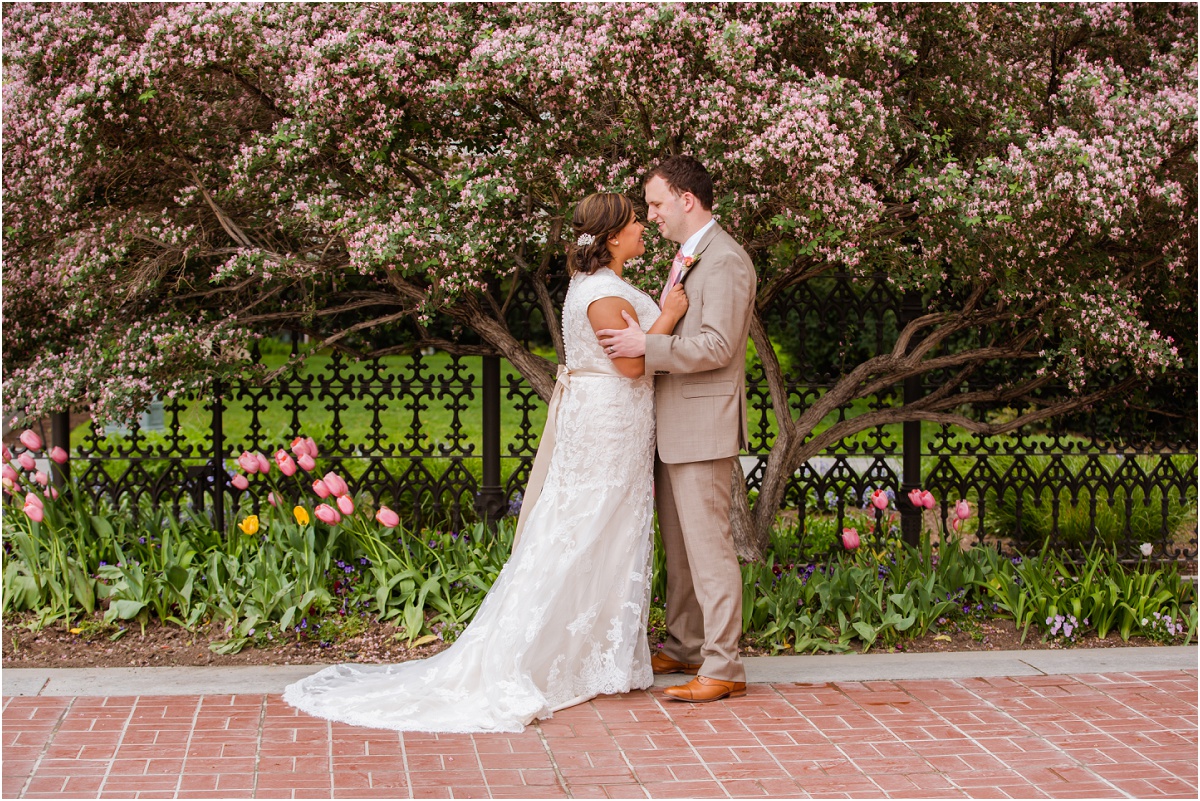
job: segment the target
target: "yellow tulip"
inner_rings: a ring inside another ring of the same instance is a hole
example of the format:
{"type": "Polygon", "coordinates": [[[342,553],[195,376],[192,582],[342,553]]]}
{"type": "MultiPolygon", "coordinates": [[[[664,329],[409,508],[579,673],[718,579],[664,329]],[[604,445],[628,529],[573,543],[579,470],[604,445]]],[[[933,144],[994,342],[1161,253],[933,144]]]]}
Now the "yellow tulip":
{"type": "Polygon", "coordinates": [[[250,515],[237,526],[247,535],[253,535],[257,533],[259,529],[259,520],[257,515],[250,515]]]}
{"type": "Polygon", "coordinates": [[[293,512],[295,518],[298,524],[303,525],[308,525],[311,519],[309,514],[304,507],[298,505],[294,507],[293,512]]]}

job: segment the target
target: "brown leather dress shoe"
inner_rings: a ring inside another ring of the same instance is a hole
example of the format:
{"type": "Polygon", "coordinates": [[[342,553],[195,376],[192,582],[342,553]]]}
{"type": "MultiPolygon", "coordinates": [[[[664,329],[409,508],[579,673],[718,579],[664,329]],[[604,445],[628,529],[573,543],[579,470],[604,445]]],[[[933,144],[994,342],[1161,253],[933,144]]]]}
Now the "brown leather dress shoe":
{"type": "Polygon", "coordinates": [[[699,671],[700,664],[685,663],[674,659],[660,653],[652,653],[651,664],[653,673],[657,675],[676,673],[682,673],[694,675],[699,671]]]}
{"type": "Polygon", "coordinates": [[[673,699],[693,703],[704,703],[729,698],[744,696],[746,692],[746,683],[721,680],[702,676],[698,676],[685,684],[666,688],[664,694],[673,699]]]}

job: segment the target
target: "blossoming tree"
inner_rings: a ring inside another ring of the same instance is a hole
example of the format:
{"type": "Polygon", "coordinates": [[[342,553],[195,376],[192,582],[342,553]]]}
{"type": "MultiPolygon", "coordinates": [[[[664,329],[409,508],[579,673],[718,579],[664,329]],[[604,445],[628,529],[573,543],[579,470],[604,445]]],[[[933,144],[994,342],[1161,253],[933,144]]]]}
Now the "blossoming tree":
{"type": "MultiPolygon", "coordinates": [[[[719,221],[747,246],[760,274],[759,309],[790,288],[835,269],[877,275],[923,297],[925,313],[905,322],[891,350],[853,366],[815,402],[796,413],[761,320],[753,326],[779,428],[756,508],[740,529],[747,554],[764,540],[789,477],[803,461],[843,437],[883,423],[919,418],[995,434],[1087,405],[1183,367],[1173,336],[1193,311],[1196,291],[1196,14],[1185,5],[415,5],[18,5],[4,7],[4,328],[6,404],[27,420],[71,405],[105,417],[132,413],[155,392],[169,395],[244,368],[244,346],[259,331],[288,326],[360,356],[379,354],[371,333],[406,325],[416,344],[463,349],[431,333],[442,318],[478,334],[482,351],[508,358],[544,399],[552,390],[549,364],[522,346],[505,319],[514,292],[533,289],[561,353],[547,278],[562,264],[565,222],[579,197],[597,190],[639,192],[646,169],[670,153],[691,152],[707,164],[717,180],[719,221]],[[937,383],[921,400],[850,417],[814,436],[816,424],[843,405],[919,375],[937,383]],[[966,404],[998,401],[1023,409],[1014,419],[989,425],[958,412],[966,404]],[[982,371],[1001,376],[990,389],[968,382],[982,371]]],[[[671,246],[663,242],[631,274],[648,287],[658,287],[671,246]]]]}

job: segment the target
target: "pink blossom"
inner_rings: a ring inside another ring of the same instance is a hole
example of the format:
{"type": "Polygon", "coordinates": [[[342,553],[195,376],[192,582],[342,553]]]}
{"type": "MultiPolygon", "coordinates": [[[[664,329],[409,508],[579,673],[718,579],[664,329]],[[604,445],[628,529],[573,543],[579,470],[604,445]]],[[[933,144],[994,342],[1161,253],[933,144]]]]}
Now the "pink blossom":
{"type": "Polygon", "coordinates": [[[252,474],[259,472],[259,462],[254,453],[243,451],[237,460],[238,466],[247,473],[252,474]]]}
{"type": "Polygon", "coordinates": [[[889,504],[889,500],[885,491],[881,490],[875,490],[871,496],[871,504],[877,509],[881,511],[887,509],[889,504]]]}
{"type": "Polygon", "coordinates": [[[49,486],[48,489],[48,494],[52,500],[57,500],[59,497],[59,493],[55,486],[49,486]]]}
{"type": "Polygon", "coordinates": [[[860,545],[860,538],[856,529],[847,527],[842,529],[842,542],[845,550],[850,551],[857,549],[860,545]]]}
{"type": "Polygon", "coordinates": [[[62,465],[67,463],[69,459],[69,454],[61,446],[54,446],[50,452],[50,458],[58,464],[62,465]]]}
{"type": "Polygon", "coordinates": [[[280,449],[274,454],[275,461],[284,475],[289,477],[295,474],[297,469],[296,463],[286,451],[280,449]]]}
{"type": "Polygon", "coordinates": [[[276,494],[273,491],[268,493],[267,499],[269,504],[274,507],[278,507],[279,503],[279,500],[276,494]]]}
{"type": "Polygon", "coordinates": [[[23,507],[23,511],[29,518],[35,522],[42,522],[44,518],[44,509],[39,505],[31,504],[27,502],[23,507]]]}
{"type": "Polygon", "coordinates": [[[375,518],[382,526],[389,528],[394,528],[399,524],[400,520],[398,514],[386,506],[382,506],[376,513],[375,518]]]}
{"type": "Polygon", "coordinates": [[[322,499],[328,498],[332,493],[324,481],[320,479],[316,479],[312,485],[313,491],[322,499]]]}
{"type": "Polygon", "coordinates": [[[326,486],[333,495],[338,496],[346,495],[349,491],[348,486],[345,481],[336,474],[332,472],[328,472],[323,478],[326,486]]]}
{"type": "Polygon", "coordinates": [[[269,459],[263,454],[255,451],[254,456],[258,464],[259,473],[260,472],[265,475],[270,473],[271,465],[269,459]]]}
{"type": "Polygon", "coordinates": [[[14,458],[12,454],[7,445],[3,445],[2,448],[3,461],[6,463],[10,461],[14,458]]]}
{"type": "Polygon", "coordinates": [[[341,515],[338,510],[327,504],[320,504],[315,507],[314,514],[319,520],[330,525],[335,525],[341,522],[341,515]]]}
{"type": "Polygon", "coordinates": [[[960,499],[956,504],[954,510],[955,517],[960,520],[965,520],[971,516],[971,508],[969,503],[965,500],[960,499]]]}
{"type": "Polygon", "coordinates": [[[13,468],[11,464],[5,463],[0,470],[3,478],[8,480],[11,482],[15,482],[19,480],[19,475],[15,469],[13,468]]]}
{"type": "Polygon", "coordinates": [[[44,487],[49,484],[49,478],[45,473],[41,471],[37,471],[34,475],[34,481],[40,485],[44,487]]]}
{"type": "Polygon", "coordinates": [[[230,483],[232,486],[240,491],[245,491],[249,486],[248,478],[244,475],[239,473],[235,475],[231,478],[230,483]]]}
{"type": "Polygon", "coordinates": [[[352,514],[355,508],[352,500],[349,495],[344,495],[337,497],[337,505],[339,509],[343,514],[348,515],[352,514]]]}
{"type": "Polygon", "coordinates": [[[302,453],[297,459],[297,463],[299,467],[307,472],[310,472],[315,469],[316,465],[313,457],[307,453],[302,453]]]}
{"type": "Polygon", "coordinates": [[[935,507],[936,503],[934,496],[927,490],[921,492],[921,503],[920,505],[927,509],[932,509],[935,507]]]}
{"type": "Polygon", "coordinates": [[[25,451],[20,454],[17,458],[17,461],[21,467],[27,471],[34,471],[36,468],[36,462],[29,452],[25,451]]]}
{"type": "Polygon", "coordinates": [[[317,458],[318,454],[316,443],[311,437],[297,437],[292,440],[291,447],[293,452],[298,459],[306,454],[313,459],[317,458]]]}
{"type": "Polygon", "coordinates": [[[19,438],[21,443],[30,450],[37,451],[43,449],[43,440],[37,433],[27,428],[21,433],[19,438]]]}
{"type": "Polygon", "coordinates": [[[40,508],[43,507],[43,501],[34,493],[31,492],[26,494],[25,499],[25,505],[35,505],[40,508]]]}

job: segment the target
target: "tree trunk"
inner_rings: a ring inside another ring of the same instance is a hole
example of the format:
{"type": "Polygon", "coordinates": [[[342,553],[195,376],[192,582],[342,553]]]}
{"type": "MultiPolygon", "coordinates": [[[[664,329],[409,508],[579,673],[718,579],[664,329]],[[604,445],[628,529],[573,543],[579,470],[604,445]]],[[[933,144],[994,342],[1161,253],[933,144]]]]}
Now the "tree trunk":
{"type": "Polygon", "coordinates": [[[730,511],[731,526],[737,556],[749,561],[761,561],[769,543],[769,527],[764,531],[757,527],[749,505],[744,475],[739,462],[735,460],[731,478],[732,482],[732,501],[730,511]]]}

